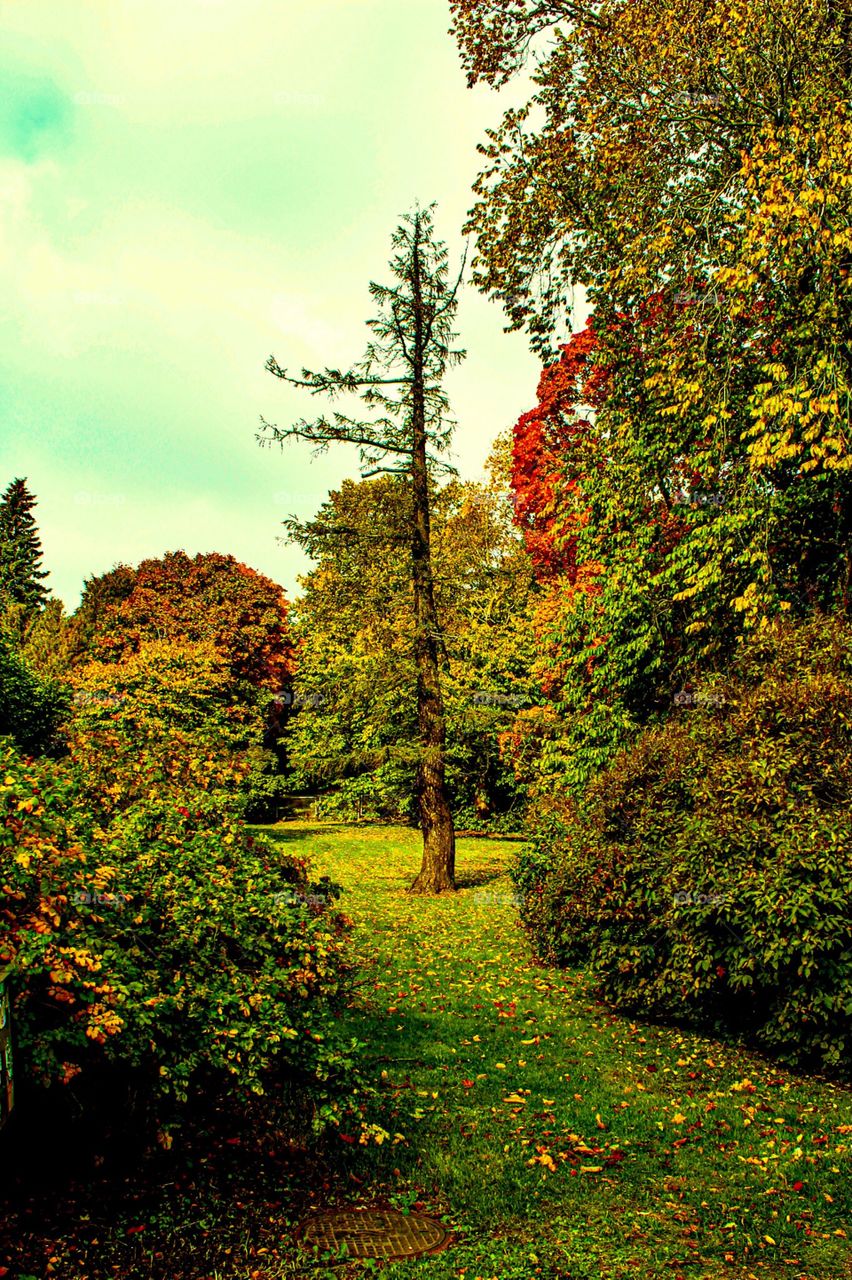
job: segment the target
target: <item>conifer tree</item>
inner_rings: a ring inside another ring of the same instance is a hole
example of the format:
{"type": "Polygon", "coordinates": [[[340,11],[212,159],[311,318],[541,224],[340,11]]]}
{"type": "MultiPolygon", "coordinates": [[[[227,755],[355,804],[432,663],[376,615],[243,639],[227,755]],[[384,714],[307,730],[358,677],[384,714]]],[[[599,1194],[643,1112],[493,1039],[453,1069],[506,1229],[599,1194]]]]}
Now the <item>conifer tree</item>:
{"type": "Polygon", "coordinates": [[[42,581],[49,575],[41,568],[42,556],[41,541],[33,514],[36,499],[27,487],[25,479],[18,478],[11,482],[0,500],[0,605],[19,605],[30,615],[42,607],[49,594],[42,581]]]}
{"type": "MultiPolygon", "coordinates": [[[[431,207],[405,216],[392,237],[394,255],[389,263],[395,283],[369,285],[378,315],[367,323],[373,334],[363,358],[348,371],[332,368],[292,377],[270,356],[268,370],[290,384],[333,399],[345,393],[361,398],[367,412],[357,419],[341,413],[280,428],[264,421],[260,442],[282,444],[293,438],[308,440],[321,452],[334,442],[358,446],[364,478],[384,472],[404,477],[409,494],[407,528],[414,613],[414,650],[420,754],[417,785],[424,860],[411,892],[436,893],[454,889],[455,835],[446,782],[446,727],[439,658],[442,646],[435,597],[431,542],[430,477],[453,469],[439,456],[448,448],[452,429],[442,380],[448,367],[460,361],[465,353],[454,348],[453,323],[461,274],[454,284],[448,280],[448,251],[434,235],[431,207]]],[[[397,531],[385,531],[392,540],[397,531]]]]}

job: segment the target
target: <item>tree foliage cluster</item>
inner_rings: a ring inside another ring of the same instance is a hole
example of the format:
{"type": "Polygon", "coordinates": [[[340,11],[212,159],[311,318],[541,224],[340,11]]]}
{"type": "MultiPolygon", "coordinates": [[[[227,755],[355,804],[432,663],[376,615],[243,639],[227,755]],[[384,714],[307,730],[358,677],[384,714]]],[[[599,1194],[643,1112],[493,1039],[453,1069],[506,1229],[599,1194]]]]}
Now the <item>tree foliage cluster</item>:
{"type": "MultiPolygon", "coordinates": [[[[358,483],[349,481],[331,495],[314,520],[292,530],[317,565],[303,580],[295,624],[298,658],[294,689],[297,708],[288,733],[288,752],[296,786],[320,793],[319,810],[351,818],[416,820],[418,740],[410,568],[406,536],[408,493],[398,477],[380,477],[358,483]]],[[[529,676],[532,657],[529,621],[533,583],[529,562],[511,524],[509,505],[496,477],[490,486],[451,481],[434,492],[431,513],[437,611],[441,627],[441,675],[447,722],[447,779],[456,823],[463,828],[520,826],[524,795],[501,755],[499,739],[511,723],[516,708],[535,701],[538,693],[529,676]]]]}
{"type": "MultiPolygon", "coordinates": [[[[852,317],[851,10],[830,0],[629,1],[451,0],[453,26],[470,83],[504,84],[524,67],[532,69],[532,96],[488,134],[468,228],[476,238],[474,273],[480,287],[504,305],[512,327],[525,329],[545,364],[537,404],[516,426],[513,444],[514,508],[542,586],[534,621],[546,705],[520,715],[507,742],[508,755],[536,789],[538,841],[518,876],[529,887],[528,922],[563,956],[590,956],[613,999],[662,1012],[731,1007],[754,994],[754,1019],[768,1044],[806,1045],[826,1061],[847,1061],[835,1021],[850,1012],[836,992],[848,977],[848,924],[835,900],[852,844],[846,805],[827,798],[816,812],[822,757],[804,746],[818,724],[841,762],[848,752],[847,728],[803,665],[782,694],[789,626],[804,644],[816,625],[846,654],[852,566],[852,452],[849,431],[852,317]],[[684,700],[739,662],[754,665],[763,662],[751,713],[733,697],[699,730],[707,709],[691,706],[690,730],[684,723],[684,700]],[[688,885],[723,886],[736,905],[675,910],[670,894],[688,885]],[[760,775],[778,792],[767,814],[746,815],[760,775]],[[586,889],[597,867],[613,900],[598,912],[586,889]],[[567,790],[573,810],[564,836],[547,816],[567,790]],[[570,334],[579,301],[591,312],[585,331],[570,334]],[[807,1014],[800,1038],[790,1020],[797,997],[807,1014]],[[767,710],[776,705],[792,736],[780,735],[767,710]],[[799,902],[816,881],[813,922],[799,902]],[[621,812],[627,792],[640,814],[635,823],[621,812]],[[742,948],[725,931],[737,913],[742,948]]],[[[838,660],[833,685],[842,706],[849,666],[838,660]]]]}
{"type": "Polygon", "coordinates": [[[282,589],[268,578],[227,555],[212,553],[191,557],[180,551],[143,562],[134,570],[122,565],[108,574],[88,581],[74,619],[82,652],[103,661],[120,661],[149,641],[164,639],[192,643],[210,642],[233,677],[277,693],[291,671],[291,648],[287,623],[287,605],[282,589]]]}
{"type": "Polygon", "coordinates": [[[454,5],[456,27],[471,78],[498,83],[509,73],[524,42],[547,38],[536,58],[533,99],[491,134],[471,221],[478,248],[474,266],[480,285],[502,301],[548,359],[538,406],[516,426],[514,483],[533,554],[565,558],[570,578],[547,615],[554,676],[565,691],[565,712],[575,729],[578,786],[649,716],[665,711],[686,673],[724,663],[740,635],[784,611],[804,618],[815,608],[847,608],[852,577],[852,501],[848,424],[851,185],[847,131],[848,12],[834,4],[696,4],[530,5],[463,1],[454,5]],[[572,290],[583,286],[593,316],[586,331],[560,343],[572,290]],[[543,428],[555,447],[556,466],[541,451],[543,428]]]}
{"type": "Polygon", "coordinates": [[[79,606],[69,618],[54,598],[27,612],[15,601],[6,607],[0,656],[0,726],[26,750],[62,749],[79,729],[108,735],[112,760],[131,756],[141,736],[151,752],[156,740],[167,762],[177,731],[200,750],[214,750],[231,761],[247,816],[261,818],[275,812],[285,789],[283,731],[280,695],[293,670],[287,604],[280,586],[228,555],[173,553],[132,566],[122,565],[86,581],[79,606]]]}
{"type": "Polygon", "coordinates": [[[42,557],[41,541],[33,512],[36,500],[23,478],[16,478],[7,487],[0,499],[0,606],[4,611],[15,606],[26,614],[35,613],[45,602],[49,593],[43,582],[49,574],[41,567],[42,557]]]}
{"type": "MultiPolygon", "coordinates": [[[[202,1092],[287,1096],[294,1116],[311,1116],[318,1127],[339,1121],[343,1095],[351,1091],[354,1045],[341,1039],[336,1017],[348,986],[347,919],[336,906],[337,886],[311,880],[308,866],[250,833],[243,815],[281,785],[275,699],[290,675],[292,654],[286,603],[279,587],[227,555],[187,556],[180,552],[88,580],[79,609],[68,619],[58,603],[22,589],[41,556],[9,558],[0,660],[0,966],[10,965],[16,1058],[25,1097],[37,1086],[58,1085],[90,1105],[106,1078],[139,1101],[142,1128],[157,1124],[166,1143],[186,1101],[202,1092]]],[[[26,529],[29,549],[39,547],[34,521],[26,529]]]]}
{"type": "Polygon", "coordinates": [[[134,570],[125,565],[86,583],[80,605],[69,625],[74,659],[69,676],[75,689],[75,724],[106,728],[132,752],[136,735],[141,731],[150,745],[158,734],[167,757],[175,730],[191,736],[202,748],[223,753],[236,764],[246,814],[264,818],[283,793],[283,748],[279,696],[293,669],[287,604],[280,586],[227,555],[209,554],[192,557],[177,551],[155,560],[144,561],[134,570]]]}
{"type": "Polygon", "coordinates": [[[68,689],[58,677],[67,669],[58,640],[64,622],[61,604],[51,599],[43,580],[49,575],[42,567],[42,545],[34,514],[36,500],[23,478],[11,481],[0,499],[0,736],[10,735],[28,752],[60,749],[60,727],[67,714],[70,698],[68,689]]]}

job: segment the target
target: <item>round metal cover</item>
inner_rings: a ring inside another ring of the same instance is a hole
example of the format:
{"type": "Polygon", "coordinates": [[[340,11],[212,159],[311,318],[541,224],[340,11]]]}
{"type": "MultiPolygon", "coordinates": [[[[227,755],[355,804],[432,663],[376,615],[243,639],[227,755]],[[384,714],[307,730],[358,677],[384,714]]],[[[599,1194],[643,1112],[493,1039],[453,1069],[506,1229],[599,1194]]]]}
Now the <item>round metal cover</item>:
{"type": "Polygon", "coordinates": [[[308,1218],[300,1227],[298,1235],[303,1247],[334,1251],[345,1245],[351,1258],[389,1259],[409,1257],[438,1252],[450,1243],[451,1235],[439,1221],[417,1213],[404,1214],[394,1209],[355,1209],[326,1210],[308,1218]]]}

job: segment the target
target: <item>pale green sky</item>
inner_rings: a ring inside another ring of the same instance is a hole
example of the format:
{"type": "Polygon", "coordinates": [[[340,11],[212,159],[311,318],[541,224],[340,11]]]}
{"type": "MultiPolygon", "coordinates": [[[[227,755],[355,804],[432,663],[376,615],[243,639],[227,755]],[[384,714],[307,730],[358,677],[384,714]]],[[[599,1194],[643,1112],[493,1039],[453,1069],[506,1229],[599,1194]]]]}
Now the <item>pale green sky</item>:
{"type": "MultiPolygon", "coordinates": [[[[476,144],[499,117],[502,99],[488,90],[468,91],[450,35],[447,0],[0,0],[0,326],[4,374],[0,392],[0,486],[23,474],[35,492],[51,587],[73,608],[85,575],[175,549],[229,552],[292,589],[305,562],[298,550],[277,545],[278,523],[290,511],[309,516],[343,476],[356,474],[355,456],[337,450],[316,461],[301,444],[282,454],[260,450],[253,440],[259,415],[286,424],[313,405],[262,370],[270,352],[287,366],[347,363],[361,354],[370,310],[367,282],[385,278],[392,226],[415,201],[438,200],[438,230],[456,249],[477,166],[476,144]]],[[[477,476],[494,436],[533,403],[538,369],[521,335],[504,335],[501,311],[469,289],[458,320],[469,358],[449,383],[459,428],[455,449],[463,475],[477,476]]]]}

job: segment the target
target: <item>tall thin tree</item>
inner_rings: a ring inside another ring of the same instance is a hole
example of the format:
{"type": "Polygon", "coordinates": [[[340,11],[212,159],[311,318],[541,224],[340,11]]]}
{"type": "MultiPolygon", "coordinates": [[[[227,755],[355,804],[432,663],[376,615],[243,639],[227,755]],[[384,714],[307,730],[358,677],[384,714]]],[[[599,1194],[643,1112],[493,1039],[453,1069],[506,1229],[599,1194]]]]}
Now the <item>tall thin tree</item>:
{"type": "Polygon", "coordinates": [[[445,721],[439,660],[442,644],[434,592],[430,523],[430,481],[435,474],[454,470],[445,459],[453,428],[443,381],[448,368],[464,359],[464,352],[453,346],[456,336],[453,325],[464,264],[454,281],[449,280],[447,246],[435,237],[431,206],[405,215],[391,238],[394,252],[389,264],[394,284],[369,284],[378,314],[366,323],[373,333],[363,358],[346,371],[330,368],[293,377],[271,356],[265,367],[277,377],[290,384],[333,399],[345,393],[361,398],[367,415],[354,418],[339,412],[280,428],[262,419],[261,443],[282,445],[294,438],[308,440],[322,453],[334,442],[357,446],[364,478],[384,472],[405,476],[410,487],[409,527],[420,756],[417,785],[423,845],[423,864],[410,892],[437,893],[455,889],[455,835],[445,776],[445,721]]]}

